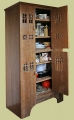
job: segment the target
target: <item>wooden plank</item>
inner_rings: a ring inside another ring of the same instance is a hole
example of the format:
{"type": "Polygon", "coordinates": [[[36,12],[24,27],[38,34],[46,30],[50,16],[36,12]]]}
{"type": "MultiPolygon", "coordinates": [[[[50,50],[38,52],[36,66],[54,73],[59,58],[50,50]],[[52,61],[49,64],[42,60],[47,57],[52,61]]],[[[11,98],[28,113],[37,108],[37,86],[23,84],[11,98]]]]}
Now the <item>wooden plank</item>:
{"type": "Polygon", "coordinates": [[[37,65],[49,63],[51,63],[51,61],[46,61],[37,63],[35,64],[37,65]]]}
{"type": "Polygon", "coordinates": [[[52,77],[48,76],[40,78],[36,78],[36,83],[37,83],[47,80],[52,79],[52,77]]]}
{"type": "Polygon", "coordinates": [[[59,86],[60,76],[59,65],[58,61],[60,56],[60,52],[58,51],[59,52],[54,51],[51,53],[52,61],[52,90],[55,92],[59,92],[59,86]]]}
{"type": "MultiPolygon", "coordinates": [[[[30,115],[29,106],[28,104],[30,103],[29,99],[30,95],[29,94],[29,86],[28,88],[29,84],[29,71],[27,71],[26,72],[23,70],[24,64],[28,63],[27,64],[28,66],[29,58],[29,54],[28,56],[29,52],[29,48],[28,50],[29,46],[28,33],[28,6],[24,5],[21,5],[20,8],[20,78],[21,92],[20,91],[21,97],[21,118],[23,118],[29,115],[30,115]],[[26,17],[26,24],[24,20],[24,22],[22,22],[23,17],[23,13],[26,17]],[[25,38],[23,40],[23,36],[24,34],[25,38]]],[[[27,69],[29,70],[29,68],[27,69]]]]}
{"type": "Polygon", "coordinates": [[[68,48],[68,32],[67,17],[67,6],[63,6],[63,7],[53,9],[51,12],[51,33],[52,43],[52,47],[53,49],[58,48],[56,49],[68,48]]]}
{"type": "Polygon", "coordinates": [[[68,57],[67,59],[67,53],[65,52],[54,52],[53,50],[52,55],[52,90],[56,92],[62,93],[63,94],[68,95],[68,59],[67,61],[68,57]]]}
{"type": "Polygon", "coordinates": [[[61,47],[61,38],[60,40],[58,35],[59,33],[59,22],[57,16],[58,18],[58,8],[56,8],[52,10],[51,13],[51,36],[52,40],[51,44],[53,45],[51,45],[53,49],[57,49],[55,48],[60,49],[61,49],[62,45],[61,47]]]}
{"type": "Polygon", "coordinates": [[[59,33],[63,34],[62,35],[61,40],[61,44],[62,48],[68,48],[68,6],[65,6],[58,8],[58,12],[61,16],[60,20],[61,18],[60,22],[61,21],[59,25],[59,33]]]}
{"type": "Polygon", "coordinates": [[[20,60],[19,58],[20,54],[19,54],[20,49],[19,45],[20,47],[19,36],[19,7],[15,7],[17,8],[13,8],[7,11],[6,10],[5,17],[5,27],[6,41],[5,39],[6,47],[6,107],[14,113],[20,117],[21,117],[20,102],[20,65],[19,67],[20,60]],[[14,18],[13,16],[14,14],[14,18]]]}
{"type": "Polygon", "coordinates": [[[29,6],[28,11],[29,9],[28,15],[30,16],[29,19],[29,25],[28,23],[29,27],[29,34],[28,32],[29,36],[29,55],[28,53],[29,57],[29,69],[32,62],[33,69],[30,69],[29,72],[29,84],[30,98],[29,97],[30,101],[30,105],[29,103],[30,109],[31,111],[32,107],[36,104],[36,77],[34,73],[35,73],[36,69],[36,61],[35,46],[35,32],[34,28],[35,24],[35,10],[34,6],[29,6]]]}
{"type": "Polygon", "coordinates": [[[47,22],[51,22],[50,21],[49,19],[35,19],[35,21],[47,22]]]}
{"type": "Polygon", "coordinates": [[[51,38],[51,36],[35,36],[35,38],[51,38]]]}
{"type": "Polygon", "coordinates": [[[21,67],[20,71],[21,75],[20,73],[21,77],[21,118],[22,118],[26,117],[30,115],[30,112],[33,106],[35,105],[36,100],[35,96],[36,98],[36,76],[34,74],[35,70],[36,72],[36,67],[35,52],[35,31],[33,29],[35,23],[34,12],[34,8],[27,5],[28,6],[24,5],[21,5],[20,8],[20,69],[21,67]],[[25,15],[27,19],[26,23],[22,23],[22,14],[26,14],[25,15]],[[23,71],[23,65],[26,64],[27,62],[28,67],[28,71],[24,72],[26,71],[23,71]],[[22,35],[24,34],[26,37],[27,35],[26,39],[23,40],[22,35]],[[33,70],[31,70],[31,65],[32,67],[31,63],[33,63],[33,70]]]}
{"type": "Polygon", "coordinates": [[[67,52],[62,52],[61,51],[60,56],[62,60],[61,67],[60,75],[59,88],[59,92],[63,94],[68,95],[68,57],[67,52]]]}
{"type": "Polygon", "coordinates": [[[53,49],[46,48],[44,49],[36,49],[36,53],[45,52],[51,52],[52,50],[53,49]]]}

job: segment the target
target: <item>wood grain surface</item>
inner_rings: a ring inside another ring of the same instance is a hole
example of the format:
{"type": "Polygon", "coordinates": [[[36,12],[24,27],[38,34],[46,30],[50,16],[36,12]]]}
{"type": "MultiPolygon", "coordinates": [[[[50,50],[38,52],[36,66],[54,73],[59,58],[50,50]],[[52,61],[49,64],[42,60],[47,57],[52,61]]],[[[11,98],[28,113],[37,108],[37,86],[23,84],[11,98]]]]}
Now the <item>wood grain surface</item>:
{"type": "Polygon", "coordinates": [[[19,35],[19,8],[17,5],[17,7],[10,10],[5,13],[5,19],[6,17],[5,25],[6,39],[5,43],[6,41],[6,107],[8,108],[20,117],[21,115],[20,116],[21,111],[20,106],[20,60],[19,58],[20,54],[20,50],[19,35]],[[14,14],[14,18],[13,16],[14,14]]]}
{"type": "Polygon", "coordinates": [[[34,73],[36,70],[36,66],[35,62],[36,64],[35,60],[36,62],[35,57],[35,31],[33,29],[34,25],[35,27],[34,14],[34,8],[29,6],[21,5],[20,8],[20,64],[21,70],[20,68],[21,84],[21,117],[23,118],[29,115],[32,107],[35,105],[36,99],[35,100],[36,92],[36,75],[35,77],[34,73]],[[27,23],[22,23],[22,22],[21,18],[23,13],[26,14],[27,14],[27,23]],[[27,63],[28,65],[28,71],[24,72],[23,69],[23,65],[27,63]],[[33,15],[33,23],[29,23],[29,15],[33,14],[31,15],[33,15]],[[27,39],[25,40],[22,39],[22,35],[24,35],[22,34],[27,35],[27,39]],[[30,64],[33,63],[33,68],[34,66],[33,70],[30,70],[30,64]],[[29,35],[32,35],[33,39],[29,37],[31,36],[29,35]]]}
{"type": "Polygon", "coordinates": [[[67,11],[67,6],[63,6],[65,7],[56,8],[51,11],[51,33],[52,43],[52,47],[53,49],[58,48],[56,49],[68,48],[68,26],[67,28],[68,24],[67,21],[68,21],[67,17],[68,19],[67,13],[68,9],[67,11]]]}
{"type": "Polygon", "coordinates": [[[56,92],[62,93],[63,94],[68,95],[68,60],[67,53],[65,52],[57,52],[53,51],[52,54],[52,90],[56,92]]]}

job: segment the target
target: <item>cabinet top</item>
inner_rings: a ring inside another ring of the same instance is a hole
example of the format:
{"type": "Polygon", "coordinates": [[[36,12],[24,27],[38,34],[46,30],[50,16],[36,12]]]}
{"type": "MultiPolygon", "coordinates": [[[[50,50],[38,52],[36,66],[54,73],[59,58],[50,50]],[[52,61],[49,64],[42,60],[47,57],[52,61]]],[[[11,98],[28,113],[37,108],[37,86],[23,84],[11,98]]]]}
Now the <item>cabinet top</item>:
{"type": "Polygon", "coordinates": [[[51,9],[56,7],[53,7],[45,5],[37,4],[24,2],[18,2],[12,5],[7,8],[4,9],[5,11],[11,9],[13,7],[20,5],[28,5],[32,6],[45,7],[50,8],[51,9]]]}

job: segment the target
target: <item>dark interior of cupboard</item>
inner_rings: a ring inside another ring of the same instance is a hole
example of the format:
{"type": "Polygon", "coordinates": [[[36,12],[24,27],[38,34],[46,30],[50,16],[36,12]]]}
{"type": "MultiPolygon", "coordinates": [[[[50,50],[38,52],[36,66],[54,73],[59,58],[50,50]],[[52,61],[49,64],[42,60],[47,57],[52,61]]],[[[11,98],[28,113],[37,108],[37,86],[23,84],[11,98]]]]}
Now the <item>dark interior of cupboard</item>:
{"type": "MultiPolygon", "coordinates": [[[[51,63],[52,60],[48,60],[48,61],[47,60],[45,64],[46,66],[46,70],[42,71],[38,71],[40,72],[36,71],[36,75],[38,72],[37,80],[40,79],[42,79],[40,81],[36,83],[36,93],[41,93],[40,90],[39,88],[38,90],[38,87],[44,90],[44,92],[49,91],[49,93],[51,88],[52,90],[52,61],[51,63]],[[50,61],[50,64],[49,62],[50,61]]],[[[37,17],[39,14],[43,14],[41,15],[46,14],[47,14],[48,18],[48,21],[46,20],[47,18],[43,21],[39,20],[41,21],[35,21],[35,26],[36,28],[36,24],[41,23],[41,26],[46,26],[47,24],[48,28],[48,36],[50,36],[50,38],[36,38],[35,41],[36,43],[43,44],[44,46],[44,42],[48,42],[47,43],[49,42],[49,45],[48,46],[52,48],[51,43],[51,29],[50,14],[50,10],[36,8],[35,10],[37,17]]],[[[40,56],[44,53],[47,53],[51,58],[51,52],[47,52],[49,51],[45,52],[40,52],[35,54],[38,56],[40,56]]],[[[37,64],[36,68],[40,65],[38,64],[37,64]]],[[[40,18],[36,18],[34,19],[38,19],[40,18]]],[[[42,65],[44,64],[43,62],[42,65]]]]}

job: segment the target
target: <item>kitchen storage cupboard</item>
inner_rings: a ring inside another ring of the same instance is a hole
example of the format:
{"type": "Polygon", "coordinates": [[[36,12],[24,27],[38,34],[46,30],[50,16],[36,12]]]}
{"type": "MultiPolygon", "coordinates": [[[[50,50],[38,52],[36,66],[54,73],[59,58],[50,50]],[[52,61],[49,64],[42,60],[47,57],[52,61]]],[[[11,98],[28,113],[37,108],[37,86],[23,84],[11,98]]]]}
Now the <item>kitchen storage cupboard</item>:
{"type": "Polygon", "coordinates": [[[68,95],[68,63],[67,52],[63,52],[63,48],[68,48],[68,40],[67,21],[67,6],[59,7],[60,8],[41,5],[33,4],[29,3],[19,2],[5,9],[5,30],[6,56],[6,107],[15,114],[21,118],[22,118],[26,117],[30,115],[30,112],[33,106],[38,103],[51,98],[56,98],[58,103],[62,101],[63,101],[63,94],[68,95]],[[43,63],[51,64],[52,70],[52,76],[48,76],[40,78],[36,78],[36,66],[39,64],[45,64],[43,63]],[[36,36],[35,33],[35,29],[36,23],[41,23],[44,25],[48,25],[48,36],[36,36]],[[51,83],[52,85],[50,89],[44,92],[37,93],[36,90],[36,84],[41,83],[41,82],[46,80],[50,80],[51,78],[51,83]],[[51,53],[51,56],[52,60],[50,61],[40,63],[36,63],[36,54],[39,53],[47,53],[45,52],[51,53]],[[35,43],[41,41],[45,42],[46,41],[51,42],[51,47],[47,48],[40,49],[36,49],[35,43]],[[39,14],[47,14],[49,19],[42,19],[36,18],[35,13],[36,11],[38,15],[39,14]]]}

